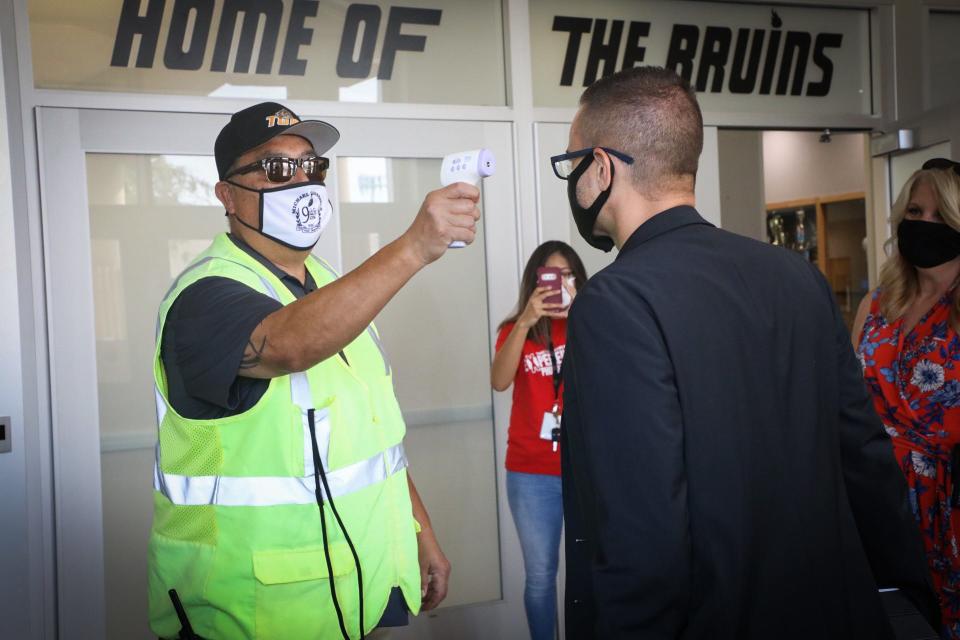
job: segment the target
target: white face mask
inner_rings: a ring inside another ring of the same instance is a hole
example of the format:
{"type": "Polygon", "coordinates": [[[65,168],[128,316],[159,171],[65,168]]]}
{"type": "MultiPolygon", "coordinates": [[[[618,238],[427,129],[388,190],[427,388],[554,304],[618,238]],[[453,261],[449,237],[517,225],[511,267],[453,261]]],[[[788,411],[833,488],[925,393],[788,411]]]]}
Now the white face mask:
{"type": "Polygon", "coordinates": [[[331,219],[333,210],[325,185],[317,181],[310,181],[261,190],[253,189],[233,182],[229,184],[260,194],[260,216],[259,227],[254,227],[237,218],[242,224],[287,247],[299,250],[308,250],[313,248],[331,219]]]}
{"type": "MultiPolygon", "coordinates": [[[[568,291],[566,286],[561,286],[561,294],[562,298],[561,303],[563,307],[569,307],[572,302],[572,296],[568,291]]],[[[575,277],[572,276],[564,279],[564,283],[571,288],[575,288],[575,277]]]]}

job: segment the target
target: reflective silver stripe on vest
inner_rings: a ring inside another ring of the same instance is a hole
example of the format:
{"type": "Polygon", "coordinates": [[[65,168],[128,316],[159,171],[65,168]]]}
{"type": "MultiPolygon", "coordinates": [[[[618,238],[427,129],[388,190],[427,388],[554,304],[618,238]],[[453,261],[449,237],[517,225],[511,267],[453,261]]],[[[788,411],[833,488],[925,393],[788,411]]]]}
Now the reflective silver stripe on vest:
{"type": "MultiPolygon", "coordinates": [[[[183,476],[156,471],[154,485],[174,504],[184,506],[214,505],[219,506],[263,506],[316,504],[314,476],[300,477],[242,477],[220,476],[183,476]]],[[[370,458],[327,473],[330,495],[324,491],[324,501],[332,497],[336,499],[385,480],[408,466],[403,444],[398,444],[370,458]]]]}
{"type": "MultiPolygon", "coordinates": [[[[313,476],[315,468],[313,457],[312,443],[309,425],[309,410],[312,405],[312,401],[308,378],[304,372],[299,372],[290,375],[291,392],[293,403],[300,409],[303,444],[303,456],[305,476],[313,476]]],[[[328,456],[331,427],[328,409],[315,410],[314,421],[314,426],[320,458],[325,471],[329,471],[328,456]]]]}

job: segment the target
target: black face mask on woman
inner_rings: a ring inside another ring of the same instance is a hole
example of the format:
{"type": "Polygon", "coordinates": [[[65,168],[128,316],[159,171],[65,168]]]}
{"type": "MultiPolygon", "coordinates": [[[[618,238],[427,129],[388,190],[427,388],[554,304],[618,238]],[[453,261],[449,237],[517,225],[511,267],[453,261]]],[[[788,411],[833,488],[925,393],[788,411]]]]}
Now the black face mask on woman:
{"type": "Polygon", "coordinates": [[[905,219],[900,222],[897,231],[899,253],[911,264],[919,268],[930,268],[938,266],[960,256],[960,233],[945,223],[939,223],[905,219]]]}

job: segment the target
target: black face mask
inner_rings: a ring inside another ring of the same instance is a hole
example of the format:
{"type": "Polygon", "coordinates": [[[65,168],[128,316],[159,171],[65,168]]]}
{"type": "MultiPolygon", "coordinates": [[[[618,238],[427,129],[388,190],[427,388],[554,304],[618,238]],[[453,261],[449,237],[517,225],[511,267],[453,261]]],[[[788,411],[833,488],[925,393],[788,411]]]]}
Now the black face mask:
{"type": "Polygon", "coordinates": [[[593,229],[600,212],[611,192],[613,183],[614,169],[612,161],[610,165],[611,180],[608,188],[601,193],[589,207],[585,208],[578,203],[576,195],[577,184],[580,178],[593,161],[593,156],[588,154],[570,174],[567,181],[568,198],[574,220],[580,234],[588,244],[605,252],[611,251],[614,246],[614,241],[609,237],[594,235],[593,229]]]}
{"type": "Polygon", "coordinates": [[[909,263],[919,268],[932,268],[950,261],[960,255],[960,233],[945,223],[941,223],[904,219],[898,226],[897,232],[899,252],[909,263]]]}

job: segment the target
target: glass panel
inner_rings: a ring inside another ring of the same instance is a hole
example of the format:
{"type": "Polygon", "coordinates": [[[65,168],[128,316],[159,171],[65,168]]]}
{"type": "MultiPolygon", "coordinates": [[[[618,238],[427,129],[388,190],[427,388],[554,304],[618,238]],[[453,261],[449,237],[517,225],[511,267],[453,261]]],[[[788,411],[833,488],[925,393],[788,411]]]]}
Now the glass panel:
{"type": "Polygon", "coordinates": [[[147,627],[146,574],[147,542],[152,514],[153,446],[156,432],[154,396],[152,390],[152,365],[157,307],[175,275],[225,227],[222,209],[212,192],[218,177],[213,157],[100,154],[86,155],[89,199],[101,442],[103,451],[101,462],[104,532],[106,609],[108,638],[151,638],[147,627]]]}
{"type": "MultiPolygon", "coordinates": [[[[501,598],[492,392],[489,383],[489,334],[485,250],[482,226],[476,242],[468,248],[449,251],[443,258],[426,268],[401,290],[376,320],[394,368],[396,391],[408,425],[406,444],[412,475],[428,509],[441,544],[455,570],[445,606],[491,601],[501,598]]],[[[340,221],[344,271],[357,267],[383,244],[394,239],[407,229],[427,192],[439,186],[440,161],[387,158],[339,158],[337,167],[341,188],[340,221]],[[343,188],[345,182],[352,184],[358,167],[374,167],[377,171],[360,173],[391,185],[390,201],[378,201],[366,196],[356,199],[343,188]]]]}
{"type": "Polygon", "coordinates": [[[501,0],[407,0],[400,6],[381,0],[362,3],[265,0],[257,3],[220,0],[206,2],[29,0],[28,7],[35,84],[38,88],[181,94],[261,100],[319,100],[323,101],[506,105],[506,90],[503,21],[501,0]],[[451,83],[436,79],[462,77],[468,69],[470,80],[451,89],[451,83]]]}

